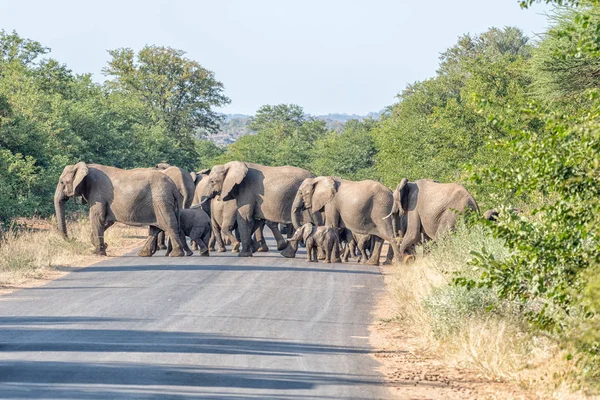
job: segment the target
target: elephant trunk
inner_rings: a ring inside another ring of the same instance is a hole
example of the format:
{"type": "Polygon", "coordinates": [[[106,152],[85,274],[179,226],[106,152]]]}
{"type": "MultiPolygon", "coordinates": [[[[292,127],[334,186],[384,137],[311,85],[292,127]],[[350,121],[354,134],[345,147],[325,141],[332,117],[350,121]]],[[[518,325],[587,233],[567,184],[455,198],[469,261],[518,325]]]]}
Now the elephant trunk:
{"type": "Polygon", "coordinates": [[[65,202],[69,199],[64,193],[61,185],[59,184],[56,189],[54,199],[54,203],[57,222],[59,232],[61,233],[64,238],[67,238],[67,232],[65,216],[65,202]]]}
{"type": "Polygon", "coordinates": [[[302,220],[302,211],[304,204],[302,194],[299,190],[295,197],[294,201],[292,205],[291,216],[293,225],[296,230],[301,227],[302,223],[301,218],[302,220]]]}

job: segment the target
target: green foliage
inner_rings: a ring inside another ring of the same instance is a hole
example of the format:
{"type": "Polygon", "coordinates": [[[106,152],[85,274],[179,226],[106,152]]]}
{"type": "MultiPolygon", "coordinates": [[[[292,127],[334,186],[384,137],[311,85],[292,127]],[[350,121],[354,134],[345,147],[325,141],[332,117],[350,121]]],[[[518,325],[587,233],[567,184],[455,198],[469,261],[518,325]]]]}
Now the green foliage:
{"type": "Polygon", "coordinates": [[[204,166],[220,154],[220,150],[207,141],[198,139],[195,132],[198,127],[209,129],[220,119],[211,108],[229,101],[222,94],[222,85],[214,79],[213,73],[202,68],[196,62],[183,58],[183,53],[172,49],[148,47],[139,53],[139,60],[126,72],[124,66],[125,52],[116,52],[110,68],[117,78],[106,85],[95,84],[89,75],[77,75],[54,59],[44,57],[50,50],[38,42],[22,38],[15,32],[9,34],[0,30],[0,224],[18,216],[47,215],[53,212],[52,195],[58,178],[64,166],[81,160],[91,163],[100,163],[124,168],[147,167],[163,161],[191,169],[204,166]],[[136,83],[154,85],[150,91],[135,90],[136,83]],[[159,102],[158,94],[162,94],[167,108],[159,102]],[[178,103],[176,95],[183,97],[178,103]],[[168,88],[171,97],[165,95],[168,88]]]}
{"type": "Polygon", "coordinates": [[[498,112],[487,110],[490,125],[505,133],[498,143],[510,154],[518,154],[520,162],[513,165],[497,165],[482,169],[481,181],[494,179],[496,189],[514,193],[527,200],[529,213],[520,215],[502,210],[498,223],[489,225],[493,235],[505,241],[511,256],[499,259],[489,248],[477,253],[472,263],[483,272],[479,279],[459,278],[457,282],[468,287],[493,287],[502,298],[528,305],[526,316],[541,329],[556,333],[564,340],[577,344],[583,355],[581,359],[582,371],[596,371],[588,376],[597,380],[600,360],[600,338],[594,333],[598,328],[597,274],[600,263],[600,152],[600,96],[591,65],[597,64],[600,53],[594,47],[577,47],[578,55],[574,53],[578,38],[586,37],[587,43],[599,42],[600,30],[591,30],[580,21],[596,19],[597,6],[563,10],[556,25],[537,50],[532,61],[533,86],[536,90],[541,102],[509,108],[509,104],[498,112]]]}
{"type": "MultiPolygon", "coordinates": [[[[559,112],[548,112],[543,115],[547,125],[541,133],[527,130],[513,131],[514,137],[506,146],[523,157],[524,163],[518,168],[506,168],[494,171],[498,184],[514,192],[539,193],[544,200],[531,211],[532,217],[519,216],[509,212],[493,228],[494,234],[505,240],[513,256],[504,260],[496,260],[493,254],[486,252],[477,256],[476,264],[485,270],[480,284],[496,286],[502,296],[524,302],[534,298],[539,300],[541,307],[530,317],[544,328],[560,327],[565,314],[576,312],[577,304],[573,304],[571,290],[580,290],[583,283],[580,278],[581,273],[600,261],[600,238],[598,234],[600,203],[598,196],[600,192],[599,168],[600,164],[600,101],[592,112],[579,116],[565,115],[559,112]]],[[[543,110],[532,108],[528,112],[542,114],[543,110]]]]}
{"type": "Polygon", "coordinates": [[[217,161],[222,162],[237,160],[273,166],[284,165],[290,165],[310,169],[313,158],[313,150],[318,139],[326,134],[324,121],[305,115],[302,108],[296,105],[279,104],[274,106],[266,105],[260,108],[252,119],[250,127],[257,134],[243,136],[234,143],[227,147],[227,152],[217,161]]]}
{"type": "MultiPolygon", "coordinates": [[[[444,181],[465,180],[467,165],[476,170],[480,167],[491,162],[506,164],[514,162],[514,157],[500,148],[490,148],[490,143],[503,137],[505,133],[488,124],[485,116],[481,114],[482,100],[492,98],[487,107],[503,108],[507,103],[522,102],[529,79],[526,73],[526,63],[532,51],[527,39],[519,29],[508,27],[501,30],[493,28],[478,36],[464,35],[457,44],[441,54],[438,75],[434,78],[408,86],[399,96],[399,101],[372,132],[377,151],[375,168],[380,179],[389,186],[393,187],[404,177],[411,179],[429,178],[444,181]]],[[[483,184],[479,191],[489,191],[483,184]]]]}
{"type": "Polygon", "coordinates": [[[369,119],[363,121],[353,120],[348,121],[344,126],[341,133],[334,130],[317,140],[314,147],[312,167],[312,171],[317,175],[332,175],[353,180],[371,179],[373,175],[374,158],[376,152],[370,130],[375,126],[375,120],[369,119]]]}
{"type": "Polygon", "coordinates": [[[600,7],[590,7],[583,13],[575,9],[567,9],[555,12],[552,16],[553,27],[545,34],[545,38],[535,50],[531,65],[531,73],[535,77],[534,86],[534,93],[542,100],[546,102],[558,102],[565,106],[573,106],[574,101],[587,101],[581,94],[588,89],[600,87],[600,41],[600,36],[592,32],[600,30],[600,7]]]}
{"type": "Polygon", "coordinates": [[[132,49],[124,48],[108,51],[112,58],[104,70],[105,75],[114,78],[106,83],[111,92],[120,92],[132,100],[137,101],[145,108],[143,125],[150,126],[159,142],[152,142],[168,150],[164,158],[184,168],[193,168],[199,156],[196,152],[195,136],[198,131],[215,132],[222,117],[214,111],[212,107],[218,107],[229,103],[229,99],[223,94],[223,84],[215,79],[214,73],[204,68],[197,62],[185,57],[185,52],[168,47],[146,46],[136,54],[132,49]],[[164,137],[160,139],[159,128],[164,137]]]}

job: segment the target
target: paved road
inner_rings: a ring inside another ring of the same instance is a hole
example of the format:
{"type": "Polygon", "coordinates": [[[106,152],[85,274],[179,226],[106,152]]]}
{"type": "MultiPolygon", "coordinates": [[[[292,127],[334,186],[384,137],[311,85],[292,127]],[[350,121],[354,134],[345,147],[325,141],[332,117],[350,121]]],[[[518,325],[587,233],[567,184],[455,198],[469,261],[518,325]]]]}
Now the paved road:
{"type": "Polygon", "coordinates": [[[251,258],[239,258],[232,254],[216,253],[210,257],[164,258],[161,253],[152,258],[118,257],[71,273],[42,287],[23,290],[0,297],[0,398],[93,399],[135,398],[148,399],[334,399],[386,398],[387,392],[376,369],[378,365],[369,354],[368,327],[377,294],[383,289],[383,279],[376,268],[355,264],[306,264],[304,258],[286,259],[274,251],[251,258]]]}

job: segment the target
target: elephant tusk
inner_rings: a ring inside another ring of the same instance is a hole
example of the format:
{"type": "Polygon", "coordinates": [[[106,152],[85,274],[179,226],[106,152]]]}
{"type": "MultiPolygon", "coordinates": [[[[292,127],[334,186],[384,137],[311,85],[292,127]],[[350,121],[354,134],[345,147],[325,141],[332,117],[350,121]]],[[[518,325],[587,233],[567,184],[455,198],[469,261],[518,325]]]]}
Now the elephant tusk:
{"type": "Polygon", "coordinates": [[[210,199],[207,197],[203,199],[198,205],[199,206],[203,204],[210,199]]]}
{"type": "Polygon", "coordinates": [[[391,212],[391,213],[387,215],[388,216],[381,218],[384,220],[390,218],[393,214],[393,212],[391,212]]]}

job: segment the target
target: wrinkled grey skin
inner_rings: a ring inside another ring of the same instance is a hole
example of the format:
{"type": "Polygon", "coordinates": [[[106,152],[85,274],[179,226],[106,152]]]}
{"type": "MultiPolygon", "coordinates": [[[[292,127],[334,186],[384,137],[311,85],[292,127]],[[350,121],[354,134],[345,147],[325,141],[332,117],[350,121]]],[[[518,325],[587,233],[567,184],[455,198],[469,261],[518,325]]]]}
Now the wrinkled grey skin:
{"type": "Polygon", "coordinates": [[[474,198],[463,186],[453,183],[440,183],[432,180],[422,179],[415,182],[409,182],[405,177],[394,191],[394,206],[389,217],[396,216],[406,219],[406,226],[399,253],[404,257],[414,254],[414,246],[426,240],[433,240],[443,232],[453,229],[457,221],[458,213],[468,210],[479,212],[478,206],[474,198]]]}
{"type": "MultiPolygon", "coordinates": [[[[209,256],[209,250],[207,245],[212,232],[210,218],[199,206],[194,208],[184,209],[180,211],[180,227],[183,234],[188,237],[198,246],[201,256],[209,256]]],[[[167,250],[166,255],[169,255],[172,250],[172,241],[170,236],[167,242],[167,250]]]]}
{"type": "Polygon", "coordinates": [[[189,173],[178,167],[174,166],[172,166],[160,171],[168,176],[175,184],[180,192],[182,196],[182,208],[189,208],[192,204],[194,196],[195,189],[195,185],[194,181],[189,173]]]}
{"type": "MultiPolygon", "coordinates": [[[[314,175],[308,171],[299,168],[287,166],[279,167],[270,167],[256,164],[234,161],[223,165],[217,165],[212,168],[208,178],[209,198],[219,196],[224,201],[235,199],[238,211],[237,219],[242,245],[239,256],[244,257],[252,256],[252,245],[251,236],[257,221],[266,220],[270,222],[276,240],[278,250],[285,248],[288,244],[277,228],[276,223],[292,223],[292,204],[296,192],[302,181],[314,175]]],[[[302,217],[296,217],[297,221],[302,217]]]]}
{"type": "Polygon", "coordinates": [[[67,238],[64,207],[68,198],[81,196],[90,206],[89,217],[92,227],[91,239],[97,255],[106,255],[106,246],[104,242],[104,231],[117,222],[135,226],[151,225],[151,233],[143,248],[137,254],[141,256],[152,256],[159,230],[163,230],[175,238],[174,249],[170,256],[183,256],[185,251],[189,251],[185,242],[181,240],[178,221],[181,201],[181,195],[170,178],[158,171],[146,169],[127,170],[95,164],[87,164],[80,162],[74,165],[68,165],[64,168],[56,188],[54,202],[59,231],[67,238]]]}
{"type": "Polygon", "coordinates": [[[197,178],[197,182],[193,199],[193,205],[202,205],[202,207],[210,216],[212,228],[212,236],[218,247],[218,251],[222,252],[226,251],[224,238],[228,238],[232,245],[232,252],[238,252],[240,244],[239,241],[233,232],[237,225],[237,205],[235,199],[224,201],[217,197],[215,197],[203,203],[201,202],[209,197],[208,178],[210,170],[204,170],[196,173],[197,178]]]}
{"type": "Polygon", "coordinates": [[[374,237],[371,235],[355,234],[347,228],[343,228],[339,234],[341,242],[344,242],[344,248],[342,254],[342,261],[347,263],[350,257],[356,258],[357,262],[361,262],[365,263],[369,259],[369,255],[372,253],[375,242],[374,237]]]}
{"type": "MultiPolygon", "coordinates": [[[[303,181],[296,194],[293,207],[294,213],[306,208],[313,213],[324,209],[325,225],[339,231],[340,228],[349,228],[354,234],[375,235],[375,243],[372,255],[367,262],[373,265],[379,265],[379,259],[384,239],[389,241],[396,258],[399,254],[394,238],[394,224],[395,218],[384,218],[392,211],[393,201],[393,194],[389,189],[380,183],[369,180],[356,182],[334,177],[323,176],[315,178],[308,178],[303,181]]],[[[287,249],[281,253],[287,257],[293,256],[292,251],[287,249]]]]}
{"type": "Polygon", "coordinates": [[[297,242],[301,240],[304,240],[306,246],[307,256],[307,262],[318,262],[318,250],[320,249],[324,254],[323,262],[326,263],[337,262],[341,262],[340,255],[340,244],[338,235],[334,229],[324,226],[315,227],[312,223],[308,223],[298,228],[290,240],[297,242]]]}
{"type": "MultiPolygon", "coordinates": [[[[193,176],[192,176],[181,168],[165,163],[158,163],[155,169],[165,174],[174,182],[182,196],[182,203],[179,208],[188,208],[191,206],[195,187],[193,176]]],[[[158,248],[162,250],[166,248],[164,232],[159,232],[157,238],[158,248]]]]}

